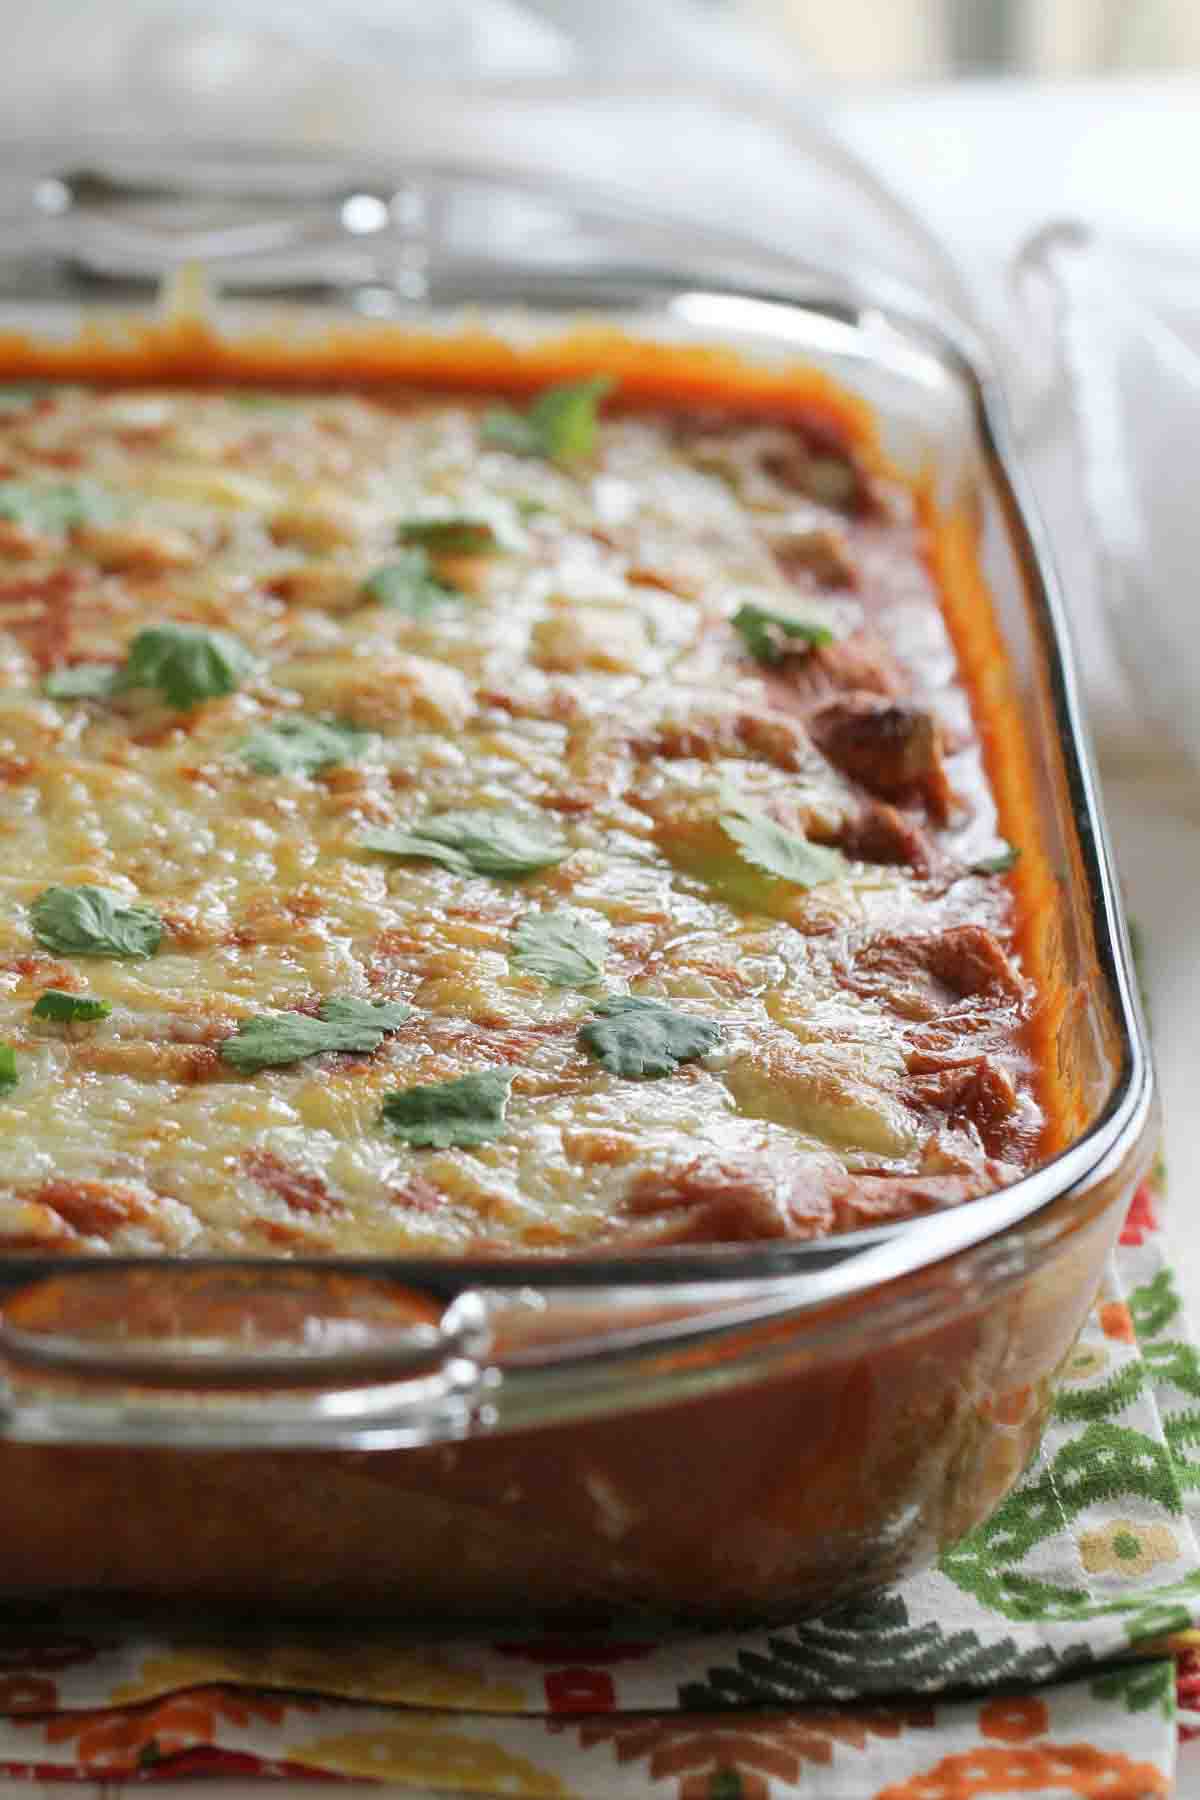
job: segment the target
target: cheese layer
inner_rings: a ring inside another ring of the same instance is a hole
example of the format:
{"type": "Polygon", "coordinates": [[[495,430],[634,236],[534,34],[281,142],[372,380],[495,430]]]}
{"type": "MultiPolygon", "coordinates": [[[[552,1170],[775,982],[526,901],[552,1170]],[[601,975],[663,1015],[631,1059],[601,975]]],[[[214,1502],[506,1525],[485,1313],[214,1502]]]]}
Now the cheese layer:
{"type": "Polygon", "coordinates": [[[0,1242],[5,1248],[222,1253],[529,1253],[816,1235],[957,1203],[1013,1178],[1035,1158],[1042,1124],[1025,1035],[1033,998],[1015,955],[1008,883],[981,862],[1003,849],[911,496],[860,467],[854,449],[795,425],[606,409],[593,452],[566,463],[489,444],[484,399],[61,389],[0,397],[0,1040],[15,1049],[18,1083],[0,1095],[0,1242]],[[180,709],[147,687],[79,701],[50,698],[46,679],[81,664],[122,665],[136,633],[168,620],[233,634],[255,659],[236,691],[180,709]],[[519,880],[368,850],[362,836],[464,808],[538,820],[562,840],[562,860],[519,880]],[[371,1053],[330,1052],[242,1074],[220,1052],[239,1025],[343,996],[408,1002],[412,1014],[371,1053]],[[634,1079],[603,1068],[579,1033],[604,995],[654,998],[717,1027],[716,1048],[660,1078],[634,1079]],[[95,884],[160,915],[162,946],[141,961],[60,952],[35,938],[30,907],[49,886],[95,884]],[[477,1146],[412,1147],[386,1126],[387,1096],[490,1069],[513,1074],[502,1134],[477,1146]],[[488,553],[433,555],[437,597],[418,609],[381,603],[370,577],[397,561],[406,524],[452,517],[490,526],[488,553]],[[604,971],[591,988],[553,985],[512,958],[518,926],[563,911],[606,937],[604,971]],[[357,727],[347,759],[307,773],[265,773],[246,759],[245,741],[273,721],[299,719],[357,727]],[[756,868],[726,826],[750,818],[839,853],[838,874],[810,885],[756,868]],[[824,646],[770,627],[758,656],[732,618],[748,604],[828,631],[824,646]],[[95,1023],[34,1019],[47,988],[104,1000],[112,1012],[95,1023]],[[103,503],[59,524],[20,496],[81,487],[103,503]]]}

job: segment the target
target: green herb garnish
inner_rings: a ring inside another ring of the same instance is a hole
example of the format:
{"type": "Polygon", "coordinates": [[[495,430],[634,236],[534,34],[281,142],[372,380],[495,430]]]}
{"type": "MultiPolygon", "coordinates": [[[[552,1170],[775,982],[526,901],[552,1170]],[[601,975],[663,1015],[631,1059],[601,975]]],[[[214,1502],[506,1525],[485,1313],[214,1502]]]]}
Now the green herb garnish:
{"type": "Polygon", "coordinates": [[[801,641],[809,649],[832,643],[835,635],[828,624],[818,620],[801,618],[753,603],[742,603],[730,622],[741,635],[750,653],[760,662],[774,664],[783,660],[786,651],[779,638],[801,641]]]}
{"type": "Polygon", "coordinates": [[[513,1075],[512,1071],[488,1070],[445,1082],[411,1087],[388,1095],[383,1102],[382,1120],[392,1133],[414,1146],[442,1148],[472,1146],[492,1141],[503,1135],[507,1102],[513,1075]]]}
{"type": "Polygon", "coordinates": [[[414,618],[426,617],[449,602],[462,598],[461,591],[440,579],[434,569],[427,551],[418,546],[400,553],[396,558],[376,571],[364,582],[361,590],[363,597],[414,618]]]}
{"type": "Polygon", "coordinates": [[[848,859],[837,849],[812,842],[802,834],[782,826],[744,801],[731,781],[722,780],[720,826],[733,841],[743,862],[760,871],[804,888],[809,888],[844,877],[849,867],[848,859]]]}
{"type": "Polygon", "coordinates": [[[84,884],[76,886],[54,885],[43,891],[30,906],[30,918],[34,936],[45,948],[62,955],[89,955],[126,959],[143,959],[152,956],[158,949],[165,931],[160,916],[149,907],[128,903],[120,896],[97,886],[84,884]]]}
{"type": "Polygon", "coordinates": [[[241,1022],[235,1034],[221,1043],[219,1051],[222,1060],[243,1073],[252,1074],[268,1067],[282,1066],[328,1051],[371,1053],[378,1049],[387,1033],[399,1029],[412,1015],[412,1008],[403,1003],[367,1001],[353,997],[339,997],[323,1002],[317,1017],[290,1011],[241,1022]]]}
{"type": "Polygon", "coordinates": [[[268,390],[242,389],[235,389],[228,392],[227,397],[231,403],[247,410],[294,410],[299,403],[297,396],[268,390]]]}
{"type": "Polygon", "coordinates": [[[112,496],[89,482],[38,484],[17,480],[0,481],[0,516],[38,534],[62,535],[81,524],[106,522],[114,516],[116,506],[112,496]]]}
{"type": "Polygon", "coordinates": [[[282,775],[312,774],[328,767],[353,761],[370,740],[370,734],[348,724],[315,720],[297,715],[280,718],[252,733],[238,744],[239,755],[258,773],[282,775]]]}
{"type": "Polygon", "coordinates": [[[44,684],[46,694],[55,699],[107,699],[133,688],[156,688],[171,706],[186,710],[204,699],[231,694],[254,669],[256,660],[238,639],[223,631],[170,623],[141,630],[132,641],[124,664],[89,663],[59,670],[48,676],[44,684]]]}
{"type": "Polygon", "coordinates": [[[579,1040],[604,1068],[615,1075],[634,1079],[655,1078],[673,1074],[681,1064],[709,1055],[720,1041],[720,1027],[708,1020],[680,1012],[660,1001],[629,996],[613,996],[597,1004],[595,1017],[580,1027],[579,1040]]]}
{"type": "Polygon", "coordinates": [[[1006,843],[1001,851],[991,856],[980,859],[969,866],[969,872],[978,875],[992,875],[1009,873],[1020,859],[1021,852],[1019,848],[1006,843]]]}
{"type": "Polygon", "coordinates": [[[434,860],[457,872],[516,879],[564,860],[571,848],[559,838],[545,820],[535,813],[517,814],[496,809],[453,811],[428,815],[409,829],[382,830],[368,833],[358,840],[362,847],[395,856],[434,860]]]}
{"type": "Polygon", "coordinates": [[[32,1018],[68,1022],[94,1021],[108,1017],[112,1011],[112,1005],[105,1000],[76,995],[55,989],[48,989],[39,997],[32,1010],[32,1018]]]}
{"type": "Polygon", "coordinates": [[[418,547],[433,555],[494,555],[502,548],[493,525],[486,520],[464,516],[420,518],[403,521],[397,528],[397,543],[418,547]]]}
{"type": "Polygon", "coordinates": [[[8,1091],[18,1085],[19,1077],[15,1048],[8,1045],[0,1045],[0,1093],[8,1091]]]}
{"type": "Polygon", "coordinates": [[[228,632],[181,624],[166,623],[140,631],[133,639],[118,683],[120,689],[147,687],[159,690],[170,706],[185,710],[205,699],[227,695],[235,691],[255,668],[255,660],[247,648],[228,632]]]}
{"type": "Polygon", "coordinates": [[[615,381],[609,375],[599,375],[581,381],[553,386],[538,395],[524,413],[508,407],[491,408],[484,416],[480,431],[484,443],[522,455],[540,456],[552,461],[569,462],[591,455],[595,445],[598,403],[612,390],[615,381]]]}
{"type": "Polygon", "coordinates": [[[348,1029],[352,1027],[366,1027],[386,1033],[399,1029],[413,1014],[413,1008],[401,1001],[373,1001],[351,996],[335,996],[324,1002],[319,1010],[321,1019],[348,1029]]]}
{"type": "Polygon", "coordinates": [[[765,816],[751,813],[722,814],[721,824],[725,832],[734,841],[743,860],[759,870],[804,888],[809,888],[840,879],[846,874],[849,865],[842,853],[831,847],[812,843],[804,836],[779,825],[765,816]]]}
{"type": "Polygon", "coordinates": [[[518,968],[553,985],[580,988],[590,986],[600,977],[607,952],[606,937],[573,912],[563,911],[534,914],[521,921],[513,934],[511,958],[518,968]]]}

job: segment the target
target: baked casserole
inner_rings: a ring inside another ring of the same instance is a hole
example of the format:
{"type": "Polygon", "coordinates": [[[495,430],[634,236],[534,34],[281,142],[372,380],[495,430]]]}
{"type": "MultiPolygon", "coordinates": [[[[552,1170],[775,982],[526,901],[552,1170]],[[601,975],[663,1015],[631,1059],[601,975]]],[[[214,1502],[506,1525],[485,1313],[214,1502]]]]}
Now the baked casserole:
{"type": "MultiPolygon", "coordinates": [[[[1057,620],[975,375],[939,349],[940,380],[969,403],[930,423],[912,357],[874,410],[792,356],[830,322],[820,310],[749,299],[766,351],[682,342],[656,289],[649,333],[536,319],[414,328],[295,320],[228,337],[195,320],[91,322],[78,338],[0,338],[1,818],[4,824],[0,1150],[4,1282],[0,1592],[233,1608],[548,1619],[634,1611],[712,1621],[801,1614],[897,1577],[990,1513],[1030,1456],[1149,1148],[1150,1090],[1057,620]],[[927,461],[894,426],[919,412],[927,461]]],[[[846,328],[867,373],[875,352],[862,321],[846,328]]]]}

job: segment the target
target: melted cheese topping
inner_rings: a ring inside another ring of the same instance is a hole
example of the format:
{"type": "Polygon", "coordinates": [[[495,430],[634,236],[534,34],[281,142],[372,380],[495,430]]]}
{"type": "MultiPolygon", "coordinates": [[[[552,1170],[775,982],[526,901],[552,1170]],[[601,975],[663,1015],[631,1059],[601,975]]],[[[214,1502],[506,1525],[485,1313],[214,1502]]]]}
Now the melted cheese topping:
{"type": "Polygon", "coordinates": [[[1031,996],[1014,963],[1007,883],[969,867],[995,845],[995,818],[909,496],[868,483],[848,446],[814,445],[799,427],[616,412],[602,422],[596,454],[572,468],[486,446],[475,400],[158,391],[100,392],[60,387],[0,416],[2,479],[54,485],[84,481],[112,497],[112,516],[56,534],[0,517],[0,1040],[16,1047],[19,1084],[0,1098],[0,1240],[9,1248],[197,1252],[520,1252],[821,1233],[969,1198],[1028,1167],[1041,1129],[1023,1032],[1031,996]],[[609,935],[603,991],[662,999],[719,1025],[719,1048],[661,1080],[624,1080],[603,1070],[577,1037],[596,997],[525,974],[511,959],[513,929],[528,915],[566,906],[609,935]],[[258,660],[238,692],[178,712],[144,689],[93,702],[49,699],[44,678],[64,665],[122,660],[136,631],[167,619],[233,632],[258,660]],[[570,846],[565,861],[517,882],[366,851],[361,834],[462,807],[540,810],[570,846]],[[244,1076],[217,1049],[242,1022],[340,995],[409,1001],[414,1015],[372,1055],[330,1054],[244,1076]],[[930,787],[865,784],[859,764],[818,748],[822,706],[865,697],[929,710],[951,801],[938,812],[930,787]],[[54,955],[33,938],[29,905],[50,884],[95,883],[156,909],[167,927],[160,951],[144,962],[54,955]],[[388,1093],[496,1067],[515,1072],[503,1137],[472,1148],[408,1148],[380,1122],[388,1093]],[[393,558],[401,520],[462,515],[490,522],[500,553],[438,563],[455,594],[417,619],[372,600],[362,584],[393,558]],[[806,889],[752,870],[719,825],[731,781],[749,805],[847,854],[846,877],[806,889]],[[238,746],[266,722],[296,716],[353,723],[369,736],[350,762],[309,775],[256,773],[238,746]],[[745,600],[783,609],[817,599],[839,639],[829,656],[797,647],[773,670],[754,661],[730,617],[745,600]],[[111,1017],[73,1026],[32,1019],[33,1002],[49,987],[106,999],[111,1017]]]}

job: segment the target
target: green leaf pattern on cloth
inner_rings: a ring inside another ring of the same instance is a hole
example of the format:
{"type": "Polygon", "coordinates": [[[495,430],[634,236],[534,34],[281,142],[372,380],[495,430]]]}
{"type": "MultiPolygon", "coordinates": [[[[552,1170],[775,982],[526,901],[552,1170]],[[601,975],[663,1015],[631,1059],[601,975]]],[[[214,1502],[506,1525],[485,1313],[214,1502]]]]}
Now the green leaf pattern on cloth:
{"type": "Polygon", "coordinates": [[[1057,1673],[1093,1661],[1091,1646],[1081,1638],[1056,1657],[1045,1645],[1020,1646],[1011,1634],[987,1635],[972,1627],[948,1632],[934,1619],[913,1623],[903,1594],[896,1591],[768,1638],[764,1650],[740,1651],[735,1667],[712,1669],[707,1679],[681,1688],[681,1703],[700,1710],[747,1705],[787,1705],[831,1699],[846,1700],[865,1695],[923,1693],[951,1687],[989,1688],[1004,1682],[1040,1682],[1057,1673]]]}
{"type": "Polygon", "coordinates": [[[1099,1388],[1078,1390],[1068,1389],[1059,1394],[1055,1407],[1055,1415],[1059,1420],[1085,1422],[1109,1418],[1121,1411],[1143,1391],[1148,1375],[1146,1363],[1140,1360],[1125,1366],[1099,1388]]]}
{"type": "MultiPolygon", "coordinates": [[[[938,1567],[911,1579],[873,1603],[780,1631],[709,1639],[702,1665],[679,1681],[678,1702],[691,1708],[772,1705],[992,1688],[1002,1683],[1035,1684],[1124,1656],[1200,1619],[1200,1499],[1200,1359],[1185,1335],[1180,1299],[1154,1239],[1120,1246],[1096,1308],[1065,1367],[1052,1420],[1036,1462],[991,1520],[944,1552],[938,1567]]],[[[1114,1683],[1109,1697],[1131,1707],[1153,1704],[1161,1689],[1132,1681],[1114,1683]]]]}
{"type": "MultiPolygon", "coordinates": [[[[1118,1267],[1145,1274],[1128,1292],[1128,1312],[1136,1338],[1132,1343],[1104,1333],[1093,1315],[1066,1370],[1052,1424],[1037,1465],[991,1520],[942,1556],[941,1571],[980,1604],[1011,1619],[1045,1624],[1064,1619],[1106,1620],[1120,1628],[1128,1644],[1186,1626],[1200,1607],[1200,1573],[1194,1524],[1184,1500],[1200,1483],[1200,1464],[1187,1454],[1200,1435],[1200,1412],[1186,1402],[1200,1396],[1200,1367],[1192,1344],[1163,1334],[1182,1317],[1170,1269],[1158,1265],[1154,1247],[1125,1246],[1118,1267]],[[1129,1591],[1141,1574],[1149,1592],[1129,1591]]],[[[1099,1311],[1102,1320],[1119,1300],[1111,1297],[1099,1311]]]]}
{"type": "Polygon", "coordinates": [[[1129,1712],[1141,1712],[1155,1707],[1168,1719],[1173,1716],[1175,1707],[1175,1685],[1173,1665],[1169,1662],[1155,1661],[1146,1663],[1139,1662],[1120,1666],[1092,1681],[1091,1692],[1097,1699],[1116,1700],[1129,1712]]]}
{"type": "Polygon", "coordinates": [[[1129,1299],[1130,1311],[1139,1340],[1156,1338],[1161,1331],[1179,1315],[1180,1301],[1175,1290],[1173,1272],[1165,1265],[1145,1285],[1134,1290],[1129,1299]]]}

